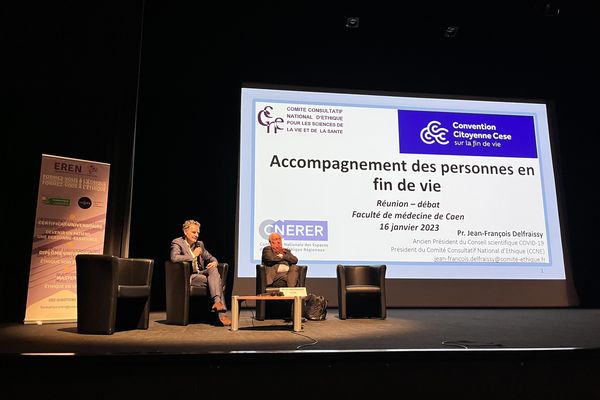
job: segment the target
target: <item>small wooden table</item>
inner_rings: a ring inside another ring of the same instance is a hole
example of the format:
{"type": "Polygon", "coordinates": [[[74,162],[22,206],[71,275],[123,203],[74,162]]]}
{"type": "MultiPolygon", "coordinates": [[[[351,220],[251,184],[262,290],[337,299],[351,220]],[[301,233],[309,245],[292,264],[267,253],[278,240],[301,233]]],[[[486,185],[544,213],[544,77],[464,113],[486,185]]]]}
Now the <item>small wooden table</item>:
{"type": "Polygon", "coordinates": [[[303,296],[282,296],[260,295],[262,296],[254,295],[240,296],[234,295],[232,298],[232,316],[231,331],[237,331],[239,327],[239,301],[256,301],[260,300],[269,301],[274,301],[278,300],[281,301],[285,300],[294,302],[293,309],[293,331],[298,332],[302,330],[301,322],[302,316],[302,300],[303,296]]]}

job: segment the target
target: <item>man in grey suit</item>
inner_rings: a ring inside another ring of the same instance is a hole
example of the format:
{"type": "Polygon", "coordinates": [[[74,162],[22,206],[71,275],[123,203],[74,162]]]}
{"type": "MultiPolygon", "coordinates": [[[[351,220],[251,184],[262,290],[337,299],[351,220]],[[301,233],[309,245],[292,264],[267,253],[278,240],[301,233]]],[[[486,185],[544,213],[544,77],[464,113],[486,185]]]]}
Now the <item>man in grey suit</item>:
{"type": "Polygon", "coordinates": [[[190,285],[195,286],[204,287],[208,286],[208,289],[213,302],[212,310],[218,313],[219,319],[222,325],[227,326],[231,325],[231,321],[225,313],[227,311],[224,299],[223,290],[223,285],[219,271],[216,267],[218,263],[217,259],[206,250],[202,241],[198,241],[200,227],[200,223],[194,220],[186,220],[183,225],[183,236],[173,239],[171,243],[170,258],[171,262],[181,262],[185,261],[192,262],[192,273],[190,277],[190,285]]]}
{"type": "Polygon", "coordinates": [[[297,266],[298,258],[292,254],[291,250],[283,248],[281,234],[274,232],[269,235],[269,240],[270,246],[263,247],[262,254],[262,264],[267,265],[266,272],[267,285],[271,285],[275,287],[296,287],[299,275],[299,270],[297,266]]]}

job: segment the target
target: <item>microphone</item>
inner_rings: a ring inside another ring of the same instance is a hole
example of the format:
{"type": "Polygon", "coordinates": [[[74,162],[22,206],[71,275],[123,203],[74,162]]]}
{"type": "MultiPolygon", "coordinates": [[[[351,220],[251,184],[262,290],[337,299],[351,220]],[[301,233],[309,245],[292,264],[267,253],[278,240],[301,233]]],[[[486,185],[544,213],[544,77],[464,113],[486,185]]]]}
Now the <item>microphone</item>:
{"type": "Polygon", "coordinates": [[[202,244],[202,242],[198,241],[196,241],[194,245],[194,250],[198,248],[202,249],[201,250],[200,256],[204,250],[202,244]]]}

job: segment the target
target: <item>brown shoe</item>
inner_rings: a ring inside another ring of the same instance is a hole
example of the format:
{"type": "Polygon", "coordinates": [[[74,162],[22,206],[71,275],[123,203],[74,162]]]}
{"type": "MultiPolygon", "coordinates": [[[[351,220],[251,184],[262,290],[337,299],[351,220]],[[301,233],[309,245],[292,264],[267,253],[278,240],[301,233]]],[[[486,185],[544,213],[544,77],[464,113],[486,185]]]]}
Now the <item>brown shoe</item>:
{"type": "Polygon", "coordinates": [[[225,312],[226,310],[226,309],[225,305],[221,302],[217,302],[212,306],[212,310],[218,312],[225,312]]]}
{"type": "Polygon", "coordinates": [[[226,314],[219,314],[219,319],[220,323],[224,326],[229,326],[231,325],[231,321],[227,316],[226,314]]]}

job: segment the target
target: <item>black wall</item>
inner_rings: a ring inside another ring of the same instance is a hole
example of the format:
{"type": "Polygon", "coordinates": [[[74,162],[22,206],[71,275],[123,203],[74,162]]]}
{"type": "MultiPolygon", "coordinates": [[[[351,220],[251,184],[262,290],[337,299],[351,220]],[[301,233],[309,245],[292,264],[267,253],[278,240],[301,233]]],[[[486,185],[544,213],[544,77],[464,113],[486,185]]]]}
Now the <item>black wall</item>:
{"type": "Polygon", "coordinates": [[[240,86],[244,82],[423,94],[545,99],[553,104],[558,143],[557,165],[560,188],[564,195],[566,232],[575,283],[582,307],[600,306],[600,275],[593,253],[598,216],[591,193],[596,182],[594,149],[599,137],[595,119],[599,63],[593,58],[599,35],[579,5],[532,1],[515,1],[466,7],[455,2],[441,7],[433,2],[399,6],[364,4],[360,9],[341,4],[326,10],[322,5],[215,5],[143,1],[89,6],[77,2],[46,5],[42,9],[19,6],[9,27],[8,117],[3,124],[8,128],[2,154],[6,187],[2,205],[6,216],[4,247],[8,258],[2,283],[2,320],[23,320],[41,153],[111,162],[111,176],[107,252],[121,254],[121,242],[127,237],[128,187],[133,186],[129,256],[156,259],[152,309],[164,310],[164,275],[161,267],[168,254],[170,240],[180,234],[181,222],[192,217],[202,222],[201,237],[219,260],[234,265],[239,127],[240,86]],[[346,28],[346,17],[361,17],[358,29],[346,28]],[[459,26],[457,37],[446,38],[443,30],[450,25],[459,26]],[[141,69],[138,77],[138,56],[141,45],[141,69]],[[129,182],[132,163],[135,177],[129,182]],[[135,160],[131,155],[135,139],[135,160]]]}
{"type": "Polygon", "coordinates": [[[142,0],[116,4],[80,2],[51,2],[47,3],[13,2],[3,6],[3,66],[7,67],[2,76],[4,102],[7,112],[2,120],[3,144],[0,152],[2,159],[2,237],[3,271],[0,280],[0,321],[23,321],[26,301],[41,155],[48,154],[111,163],[105,248],[108,253],[119,254],[126,229],[134,132],[142,8],[142,0]]]}

